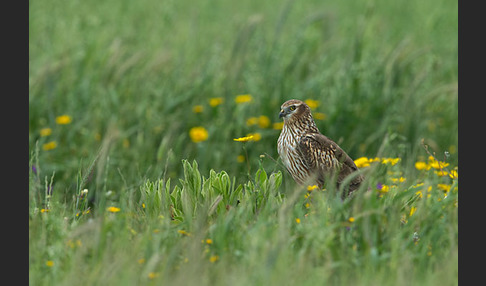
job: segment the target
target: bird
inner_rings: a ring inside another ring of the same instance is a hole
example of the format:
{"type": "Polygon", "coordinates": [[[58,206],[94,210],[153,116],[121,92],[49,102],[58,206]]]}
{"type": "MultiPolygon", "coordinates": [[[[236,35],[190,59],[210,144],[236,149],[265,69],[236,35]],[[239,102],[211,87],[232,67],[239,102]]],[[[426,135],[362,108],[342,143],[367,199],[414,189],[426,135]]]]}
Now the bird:
{"type": "Polygon", "coordinates": [[[353,160],[342,148],[332,140],[321,133],[317,127],[313,118],[310,107],[303,101],[295,99],[291,99],[283,103],[280,110],[279,118],[283,118],[283,127],[277,142],[277,151],[284,165],[294,179],[298,184],[311,186],[317,185],[321,190],[326,183],[326,179],[336,176],[336,187],[339,188],[343,181],[347,176],[352,175],[349,182],[344,187],[343,193],[341,194],[343,199],[351,195],[354,191],[358,190],[361,184],[364,180],[364,176],[360,173],[352,174],[359,170],[353,160]]]}

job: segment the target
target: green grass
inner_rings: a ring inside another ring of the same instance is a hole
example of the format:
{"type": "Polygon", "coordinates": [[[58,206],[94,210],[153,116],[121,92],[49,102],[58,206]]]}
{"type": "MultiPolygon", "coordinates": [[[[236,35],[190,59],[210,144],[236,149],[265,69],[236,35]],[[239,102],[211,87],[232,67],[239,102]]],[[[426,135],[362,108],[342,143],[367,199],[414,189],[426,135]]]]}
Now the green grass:
{"type": "Polygon", "coordinates": [[[142,1],[121,1],[29,2],[29,272],[31,285],[66,284],[150,284],[171,283],[217,285],[321,284],[398,285],[411,284],[457,285],[457,178],[436,176],[437,169],[417,170],[414,164],[434,154],[437,159],[449,163],[449,172],[457,165],[458,124],[457,97],[457,2],[324,1],[142,1]],[[306,190],[298,189],[277,158],[276,143],[280,130],[246,124],[249,117],[267,116],[273,124],[279,122],[278,114],[281,103],[291,98],[318,100],[319,106],[312,111],[325,114],[325,118],[316,122],[321,132],[335,140],[354,159],[361,157],[400,158],[398,165],[375,163],[363,169],[371,191],[359,193],[353,200],[341,202],[332,188],[314,192],[306,199],[306,190]],[[200,125],[208,131],[208,139],[197,144],[190,139],[189,129],[200,125]],[[232,139],[259,132],[262,140],[240,144],[232,139]],[[73,119],[68,125],[57,124],[55,118],[66,113],[73,119]],[[251,94],[252,102],[236,104],[236,95],[251,94]],[[376,184],[396,185],[380,196],[376,184]],[[223,98],[223,104],[211,107],[210,98],[223,98]],[[54,141],[57,145],[53,150],[44,150],[44,144],[54,141]],[[40,136],[43,128],[51,128],[51,135],[40,136]],[[121,209],[114,214],[106,210],[110,205],[121,209]],[[192,112],[195,105],[204,107],[201,113],[192,112]],[[452,186],[446,193],[437,184],[452,186]],[[82,189],[89,189],[87,196],[80,198],[82,189]],[[245,156],[245,162],[237,162],[238,155],[245,156]],[[402,176],[406,182],[392,182],[402,176]]]}

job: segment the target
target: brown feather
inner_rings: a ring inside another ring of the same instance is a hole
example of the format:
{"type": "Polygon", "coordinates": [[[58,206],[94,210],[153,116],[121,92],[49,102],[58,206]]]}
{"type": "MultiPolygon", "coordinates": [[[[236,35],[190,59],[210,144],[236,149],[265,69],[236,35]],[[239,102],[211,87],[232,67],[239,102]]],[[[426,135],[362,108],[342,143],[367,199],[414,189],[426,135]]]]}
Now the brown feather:
{"type": "MultiPolygon", "coordinates": [[[[278,152],[284,164],[296,182],[300,184],[316,184],[322,189],[326,179],[337,173],[336,182],[338,188],[346,177],[350,175],[358,169],[353,160],[333,141],[324,135],[320,133],[312,117],[310,108],[302,101],[293,99],[285,102],[281,107],[281,114],[284,120],[284,126],[278,140],[278,152]]],[[[358,189],[365,177],[360,174],[353,177],[345,189],[344,197],[358,189]]]]}

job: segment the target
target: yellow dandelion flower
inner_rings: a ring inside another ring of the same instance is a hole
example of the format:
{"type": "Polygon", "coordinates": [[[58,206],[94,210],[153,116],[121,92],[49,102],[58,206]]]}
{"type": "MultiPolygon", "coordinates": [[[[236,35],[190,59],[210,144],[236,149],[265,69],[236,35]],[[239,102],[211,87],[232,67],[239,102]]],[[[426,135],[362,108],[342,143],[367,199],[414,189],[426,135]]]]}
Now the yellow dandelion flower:
{"type": "Polygon", "coordinates": [[[295,219],[295,220],[297,224],[300,224],[301,222],[302,221],[298,218],[295,219]]]}
{"type": "Polygon", "coordinates": [[[68,115],[63,115],[56,117],[56,119],[55,120],[57,124],[62,125],[70,124],[72,120],[72,118],[68,115]]]}
{"type": "Polygon", "coordinates": [[[189,135],[191,139],[194,143],[198,143],[207,140],[208,136],[208,131],[203,127],[197,126],[199,127],[194,127],[189,130],[189,135]]]}
{"type": "Polygon", "coordinates": [[[238,155],[236,159],[238,163],[242,163],[245,162],[245,156],[241,155],[238,155]]]}
{"type": "Polygon", "coordinates": [[[213,240],[211,239],[207,239],[205,240],[206,244],[212,244],[213,242],[213,240]]]}
{"type": "Polygon", "coordinates": [[[267,128],[269,127],[271,123],[270,119],[266,116],[264,115],[262,115],[258,117],[258,124],[260,128],[267,128]]]}
{"type": "Polygon", "coordinates": [[[246,94],[242,95],[237,95],[235,99],[235,102],[238,104],[242,103],[251,102],[252,100],[252,96],[249,94],[246,94]]]}
{"type": "Polygon", "coordinates": [[[50,128],[42,128],[40,131],[40,136],[43,137],[48,136],[52,134],[52,129],[50,128]]]}
{"type": "Polygon", "coordinates": [[[354,161],[354,162],[358,168],[368,167],[370,164],[370,162],[368,158],[366,157],[361,157],[355,160],[354,161]]]}
{"type": "Polygon", "coordinates": [[[258,124],[258,118],[256,117],[251,117],[247,119],[246,124],[248,126],[250,126],[258,124]]]}
{"type": "Polygon", "coordinates": [[[194,105],[192,109],[193,113],[202,113],[203,111],[203,106],[201,105],[194,105]]]}
{"type": "Polygon", "coordinates": [[[44,208],[39,211],[42,213],[48,212],[51,210],[47,209],[44,209],[44,208]]]}
{"type": "Polygon", "coordinates": [[[353,217],[351,217],[347,220],[351,223],[353,223],[355,220],[355,218],[353,217]]]}
{"type": "Polygon", "coordinates": [[[50,260],[47,260],[45,264],[46,264],[46,266],[50,267],[54,266],[54,261],[50,260]]]}
{"type": "Polygon", "coordinates": [[[211,263],[214,263],[219,260],[219,256],[218,255],[214,255],[210,257],[209,260],[211,263]]]}
{"type": "Polygon", "coordinates": [[[149,279],[153,279],[159,276],[159,273],[155,272],[150,272],[149,274],[148,272],[148,277],[149,279]]]}
{"type": "Polygon", "coordinates": [[[43,144],[42,147],[43,150],[48,151],[56,148],[57,146],[57,142],[55,141],[50,141],[50,142],[43,144]]]}
{"type": "Polygon", "coordinates": [[[283,127],[284,123],[282,122],[276,122],[278,123],[274,123],[273,122],[272,127],[274,130],[279,130],[283,129],[283,127]]]}
{"type": "Polygon", "coordinates": [[[318,120],[325,120],[326,118],[326,114],[318,112],[315,112],[313,115],[314,118],[318,120]]]}
{"type": "Polygon", "coordinates": [[[112,207],[108,207],[107,210],[108,211],[112,213],[116,213],[120,211],[121,209],[117,207],[111,206],[112,207]]]}
{"type": "Polygon", "coordinates": [[[418,195],[419,198],[422,198],[423,196],[422,191],[418,191],[414,194],[418,195]]]}
{"type": "Polygon", "coordinates": [[[210,98],[209,103],[209,104],[211,107],[215,107],[222,104],[223,102],[223,98],[221,97],[218,97],[214,98],[210,98]]]}
{"type": "Polygon", "coordinates": [[[136,261],[140,264],[144,264],[145,263],[145,259],[143,258],[141,258],[136,261]]]}
{"type": "Polygon", "coordinates": [[[308,100],[305,100],[305,103],[312,109],[314,109],[318,107],[319,105],[319,101],[310,99],[306,99],[308,100]]]}

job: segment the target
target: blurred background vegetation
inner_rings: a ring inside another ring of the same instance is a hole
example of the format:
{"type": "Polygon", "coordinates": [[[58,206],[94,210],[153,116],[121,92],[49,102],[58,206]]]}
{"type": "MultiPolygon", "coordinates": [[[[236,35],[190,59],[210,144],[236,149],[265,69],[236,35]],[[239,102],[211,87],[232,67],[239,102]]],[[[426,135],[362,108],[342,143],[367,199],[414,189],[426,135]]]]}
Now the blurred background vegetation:
{"type": "MultiPolygon", "coordinates": [[[[277,159],[278,115],[280,104],[291,98],[317,100],[314,112],[323,113],[317,123],[321,132],[333,139],[354,159],[363,156],[400,157],[407,167],[419,159],[428,157],[420,143],[422,139],[441,160],[444,150],[450,153],[449,163],[457,164],[458,118],[457,104],[458,34],[457,1],[220,1],[141,0],[137,1],[29,1],[29,142],[31,163],[42,183],[54,174],[52,190],[54,196],[70,197],[82,187],[95,191],[135,191],[146,179],[177,178],[182,174],[182,159],[197,160],[202,174],[207,177],[210,169],[224,170],[241,182],[248,179],[248,166],[256,172],[262,153],[267,155],[262,161],[267,172],[284,169],[272,159],[277,159]],[[207,132],[206,140],[195,143],[188,132],[194,127],[203,127],[207,132]],[[256,132],[262,137],[258,142],[239,143],[232,139],[256,132]],[[250,124],[248,118],[268,117],[269,123],[250,124]],[[239,103],[235,101],[236,95],[251,95],[251,102],[239,103]],[[68,120],[62,123],[62,115],[67,115],[68,120]]],[[[284,183],[292,183],[284,172],[284,183]]]]}

